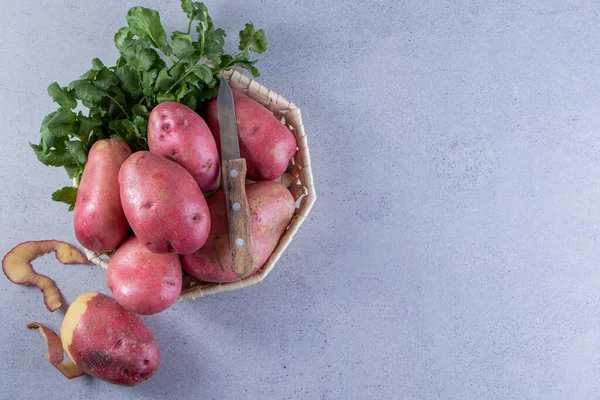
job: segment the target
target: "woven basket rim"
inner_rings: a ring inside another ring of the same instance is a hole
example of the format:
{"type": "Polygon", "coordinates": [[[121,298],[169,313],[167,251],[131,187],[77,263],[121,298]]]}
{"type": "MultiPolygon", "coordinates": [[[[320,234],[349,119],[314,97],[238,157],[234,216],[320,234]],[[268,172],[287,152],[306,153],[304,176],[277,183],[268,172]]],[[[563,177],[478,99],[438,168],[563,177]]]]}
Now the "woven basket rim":
{"type": "MultiPolygon", "coordinates": [[[[317,196],[314,185],[306,134],[302,121],[300,109],[293,103],[249,77],[236,70],[222,71],[222,77],[229,82],[231,87],[242,91],[274,113],[277,118],[283,120],[296,139],[298,149],[291,161],[289,171],[277,180],[287,185],[299,206],[296,207],[293,217],[273,252],[263,266],[251,276],[235,282],[221,283],[198,282],[191,278],[194,285],[182,290],[179,300],[193,299],[204,296],[243,288],[261,283],[270,272],[291,242],[301,225],[306,219],[316,200],[317,196]]],[[[89,261],[104,268],[107,268],[111,253],[98,253],[85,248],[84,249],[89,261]]],[[[73,186],[78,186],[78,180],[73,178],[73,186]]]]}

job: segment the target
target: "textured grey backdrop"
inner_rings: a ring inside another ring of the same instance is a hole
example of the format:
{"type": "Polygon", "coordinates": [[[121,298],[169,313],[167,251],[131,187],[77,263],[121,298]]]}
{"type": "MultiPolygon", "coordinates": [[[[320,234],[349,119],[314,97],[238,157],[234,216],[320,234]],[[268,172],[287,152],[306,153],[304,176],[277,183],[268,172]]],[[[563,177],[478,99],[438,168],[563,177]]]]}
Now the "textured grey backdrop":
{"type": "MultiPolygon", "coordinates": [[[[154,377],[137,389],[120,388],[86,377],[68,383],[46,362],[41,335],[26,330],[24,324],[34,319],[58,330],[62,315],[45,312],[38,291],[0,280],[0,399],[133,399],[140,398],[231,399],[600,399],[600,264],[598,260],[600,228],[600,5],[592,0],[448,1],[444,0],[289,2],[257,0],[245,2],[207,2],[216,23],[234,34],[249,19],[268,33],[269,49],[260,64],[263,83],[301,106],[309,138],[319,199],[308,221],[268,279],[258,287],[177,304],[165,313],[145,319],[155,333],[163,353],[162,367],[154,377]]],[[[66,207],[49,201],[50,192],[66,183],[64,172],[39,165],[26,143],[37,140],[40,120],[53,107],[44,90],[55,79],[63,85],[86,70],[93,56],[109,62],[117,58],[111,35],[125,23],[125,11],[136,3],[159,9],[168,32],[186,23],[178,1],[2,1],[0,7],[0,118],[3,164],[0,173],[3,195],[0,199],[1,254],[23,240],[52,238],[75,241],[66,207]]],[[[54,278],[70,302],[82,291],[107,290],[102,271],[94,267],[61,266],[48,256],[35,264],[54,278]]]]}

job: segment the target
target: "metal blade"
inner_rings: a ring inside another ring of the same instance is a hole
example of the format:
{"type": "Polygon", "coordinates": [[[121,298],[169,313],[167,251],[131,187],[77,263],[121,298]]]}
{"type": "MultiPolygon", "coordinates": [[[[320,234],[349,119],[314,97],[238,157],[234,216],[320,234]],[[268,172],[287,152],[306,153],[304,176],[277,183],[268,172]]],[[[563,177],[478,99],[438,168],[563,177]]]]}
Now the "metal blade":
{"type": "Polygon", "coordinates": [[[237,127],[232,90],[226,80],[221,77],[217,101],[218,111],[218,116],[220,131],[221,150],[222,160],[228,160],[240,158],[240,154],[237,127]]]}

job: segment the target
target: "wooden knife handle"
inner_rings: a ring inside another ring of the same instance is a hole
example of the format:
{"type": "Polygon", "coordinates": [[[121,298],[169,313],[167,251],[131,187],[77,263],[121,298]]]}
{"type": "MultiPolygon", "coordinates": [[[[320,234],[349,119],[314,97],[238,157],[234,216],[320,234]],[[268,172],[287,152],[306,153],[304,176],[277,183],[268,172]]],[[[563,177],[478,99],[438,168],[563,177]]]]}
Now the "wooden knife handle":
{"type": "Polygon", "coordinates": [[[231,265],[234,273],[241,278],[248,274],[251,270],[254,263],[251,244],[250,225],[250,213],[245,188],[246,170],[247,172],[246,161],[243,157],[238,159],[223,160],[222,165],[222,177],[226,200],[230,249],[231,257],[231,265]]]}

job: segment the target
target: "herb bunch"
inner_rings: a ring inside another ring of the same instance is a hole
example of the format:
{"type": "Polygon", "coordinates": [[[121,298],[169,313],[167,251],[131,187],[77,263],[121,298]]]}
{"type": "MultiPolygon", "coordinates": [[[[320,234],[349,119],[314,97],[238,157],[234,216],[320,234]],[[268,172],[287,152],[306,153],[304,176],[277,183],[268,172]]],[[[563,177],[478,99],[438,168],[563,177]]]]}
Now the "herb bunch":
{"type": "MultiPolygon", "coordinates": [[[[157,104],[168,101],[180,102],[195,110],[201,103],[216,96],[218,77],[221,72],[236,67],[246,69],[255,77],[260,76],[250,53],[263,53],[266,49],[266,40],[262,29],[256,30],[251,22],[239,34],[239,53],[235,55],[224,54],[225,32],[220,28],[215,28],[205,5],[201,2],[181,0],[181,7],[190,19],[186,31],[174,31],[168,40],[157,11],[138,6],[131,8],[127,14],[127,26],[120,29],[114,36],[114,41],[120,55],[114,66],[108,67],[98,58],[93,59],[91,69],[64,88],[54,81],[48,88],[48,94],[60,107],[42,120],[39,144],[30,144],[40,162],[49,166],[65,168],[69,178],[80,177],[86,162],[89,149],[98,140],[111,137],[122,139],[135,151],[147,149],[147,127],[149,114],[157,104]],[[73,111],[80,105],[87,108],[87,113],[73,111]]],[[[52,200],[68,203],[71,211],[74,207],[77,188],[65,187],[53,193],[52,200]]]]}

